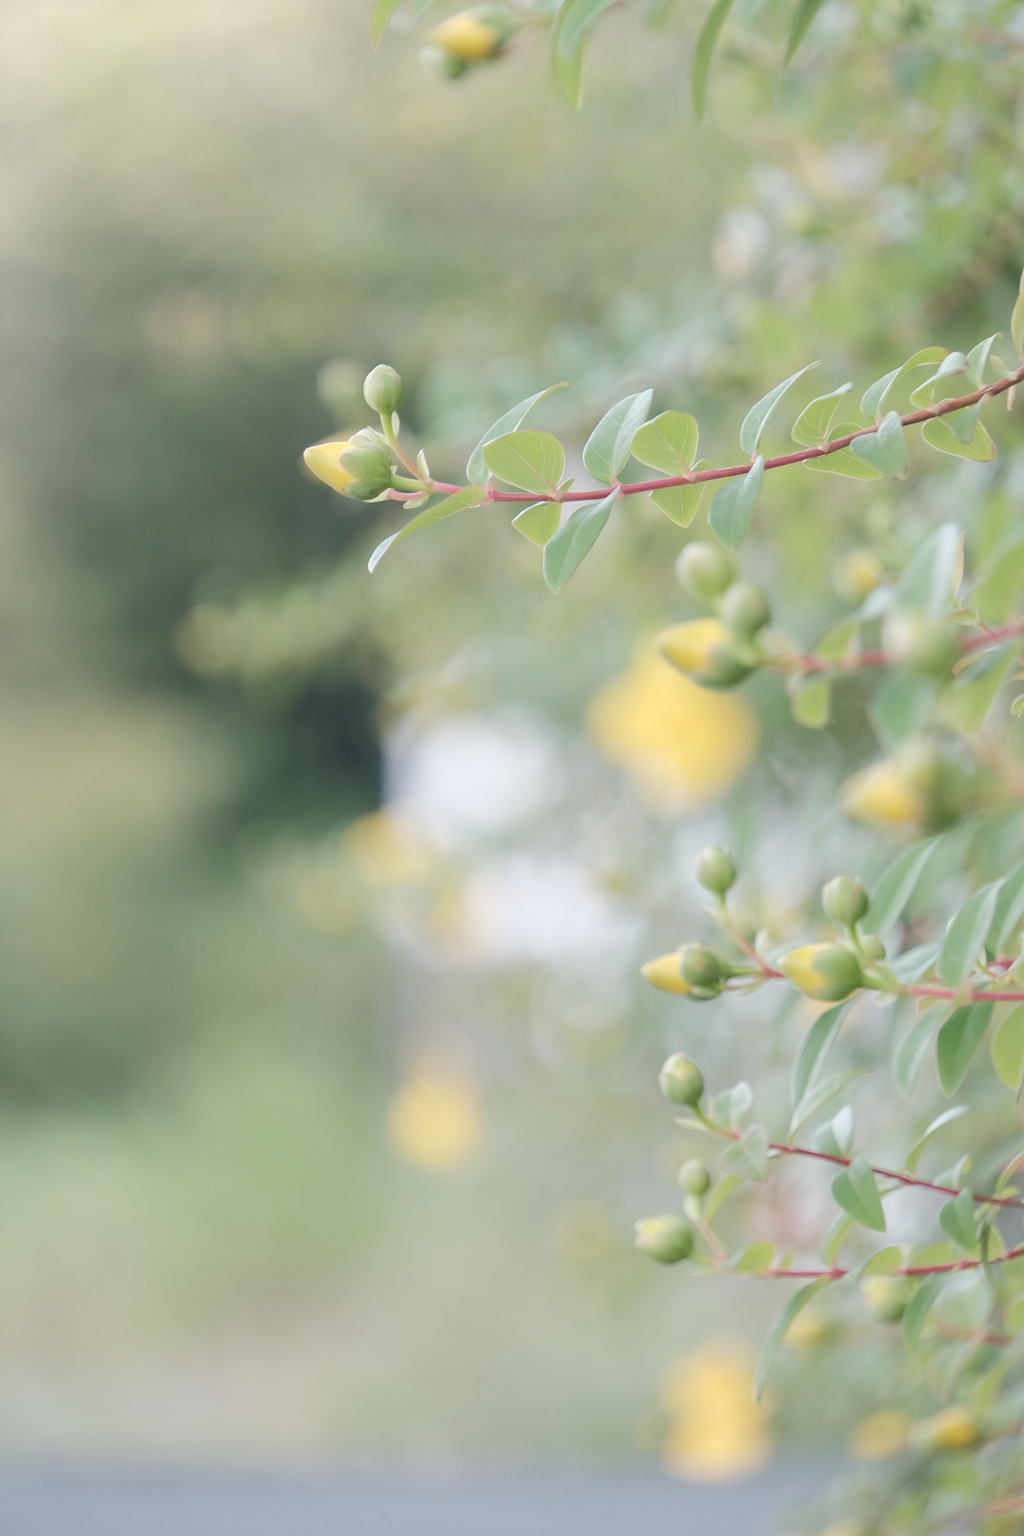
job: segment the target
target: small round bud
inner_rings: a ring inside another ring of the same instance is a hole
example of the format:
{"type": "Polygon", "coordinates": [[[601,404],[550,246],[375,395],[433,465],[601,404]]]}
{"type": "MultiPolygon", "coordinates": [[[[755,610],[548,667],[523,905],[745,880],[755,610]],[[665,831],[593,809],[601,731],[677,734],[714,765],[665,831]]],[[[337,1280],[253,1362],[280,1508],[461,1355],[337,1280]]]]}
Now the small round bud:
{"type": "Polygon", "coordinates": [[[706,889],[722,896],[732,887],[737,877],[735,864],[730,854],[725,850],[716,846],[710,846],[704,850],[697,860],[696,872],[699,883],[706,889]]]}
{"type": "Polygon", "coordinates": [[[742,638],[749,640],[770,622],[771,614],[767,600],[760,588],[747,581],[738,581],[729,587],[722,598],[720,616],[729,629],[742,638]]]}
{"type": "Polygon", "coordinates": [[[672,952],[647,962],[641,969],[641,974],[647,982],[660,990],[678,995],[689,995],[691,989],[682,977],[679,968],[679,952],[672,952]]]}
{"type": "Polygon", "coordinates": [[[692,1227],[684,1220],[671,1216],[643,1218],[635,1224],[635,1246],[659,1262],[667,1264],[676,1263],[689,1257],[693,1250],[694,1236],[692,1227]]]}
{"type": "Polygon", "coordinates": [[[886,947],[883,941],[875,935],[869,935],[862,936],[860,943],[862,951],[869,961],[880,961],[886,958],[886,947]]]}
{"type": "Polygon", "coordinates": [[[822,891],[822,902],[825,912],[837,922],[847,927],[852,927],[862,919],[867,912],[870,899],[866,890],[860,883],[843,874],[827,882],[822,891]]]}
{"type": "Polygon", "coordinates": [[[705,1085],[701,1070],[683,1053],[675,1053],[666,1060],[659,1074],[659,1085],[666,1099],[677,1105],[695,1107],[703,1096],[705,1085]]]}
{"type": "Polygon", "coordinates": [[[909,1298],[908,1288],[906,1282],[894,1277],[875,1276],[861,1281],[861,1292],[869,1311],[877,1322],[895,1323],[900,1321],[906,1308],[909,1298]]]}
{"type": "Polygon", "coordinates": [[[857,956],[843,944],[815,944],[796,949],[785,956],[779,963],[784,974],[807,995],[817,1000],[837,1002],[847,997],[865,983],[857,956]]]}
{"type": "Polygon", "coordinates": [[[710,688],[730,688],[743,681],[758,663],[719,619],[710,618],[681,623],[664,630],[656,638],[655,643],[663,656],[674,666],[702,686],[710,688]]]}
{"type": "Polygon", "coordinates": [[[699,1198],[704,1196],[710,1187],[711,1181],[711,1175],[705,1164],[698,1159],[689,1159],[680,1167],[678,1175],[678,1183],[683,1192],[699,1198]]]}
{"type": "Polygon", "coordinates": [[[730,972],[723,960],[708,945],[701,943],[689,943],[682,946],[679,952],[679,966],[682,977],[689,984],[693,998],[704,1000],[715,997],[720,993],[730,972]]]}
{"type": "Polygon", "coordinates": [[[890,658],[916,671],[932,676],[944,676],[949,673],[958,655],[957,645],[949,624],[939,618],[924,612],[894,609],[887,614],[883,627],[883,645],[890,658]]]}
{"type": "Polygon", "coordinates": [[[427,41],[446,50],[457,59],[466,63],[474,63],[494,58],[516,29],[502,24],[505,17],[494,8],[483,6],[457,13],[443,21],[428,34],[427,41]]]}
{"type": "Polygon", "coordinates": [[[737,569],[732,557],[720,545],[707,541],[692,541],[684,547],[676,561],[676,574],[681,586],[692,596],[715,602],[737,578],[737,569]]]}
{"type": "Polygon", "coordinates": [[[882,561],[874,550],[866,547],[859,547],[850,551],[839,560],[833,572],[833,581],[838,594],[849,601],[861,603],[878,583],[883,571],[882,561]]]}
{"type": "Polygon", "coordinates": [[[909,1443],[915,1449],[925,1451],[954,1451],[966,1449],[975,1444],[980,1435],[979,1425],[968,1409],[960,1405],[952,1405],[929,1418],[916,1422],[910,1430],[909,1443]]]}
{"type": "Polygon", "coordinates": [[[398,410],[405,397],[404,387],[400,376],[392,367],[380,363],[367,375],[363,385],[363,394],[368,406],[382,416],[388,416],[398,410]]]}

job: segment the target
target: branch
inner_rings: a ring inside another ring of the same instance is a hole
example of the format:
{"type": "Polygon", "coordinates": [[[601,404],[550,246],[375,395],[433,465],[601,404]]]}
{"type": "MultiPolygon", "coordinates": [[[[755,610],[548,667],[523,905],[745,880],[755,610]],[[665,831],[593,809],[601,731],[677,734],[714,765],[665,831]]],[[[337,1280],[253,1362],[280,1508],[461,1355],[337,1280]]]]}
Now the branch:
{"type": "MultiPolygon", "coordinates": [[[[835,673],[851,673],[863,667],[898,664],[896,660],[883,650],[858,651],[853,650],[848,659],[830,660],[806,653],[793,658],[791,666],[771,660],[766,664],[769,670],[798,672],[802,674],[835,673]]],[[[961,653],[967,654],[990,645],[994,646],[1024,634],[1024,618],[1018,618],[995,629],[986,627],[980,632],[962,637],[957,642],[957,647],[961,653]]]]}
{"type": "MultiPolygon", "coordinates": [[[[986,1260],[965,1258],[935,1265],[903,1266],[893,1271],[885,1278],[915,1277],[941,1273],[948,1273],[1000,1263],[1024,1256],[1024,1243],[996,1257],[990,1257],[986,1260]]],[[[838,1280],[857,1271],[834,1266],[830,1268],[798,1269],[769,1269],[754,1278],[786,1278],[811,1280],[821,1278],[838,1280]]]]}
{"type": "MultiPolygon", "coordinates": [[[[964,396],[947,399],[927,408],[901,417],[902,426],[912,425],[967,408],[985,399],[994,397],[1024,382],[1024,364],[1004,378],[964,396]]],[[[628,496],[679,486],[739,477],[750,473],[753,464],[746,463],[641,482],[621,484],[616,487],[621,495],[628,496]]],[[[765,470],[779,468],[827,456],[850,446],[854,439],[877,432],[877,425],[859,430],[816,447],[804,448],[792,453],[763,461],[765,470]]],[[[575,490],[556,495],[544,495],[523,491],[508,492],[498,491],[489,483],[485,489],[488,502],[532,503],[543,501],[591,501],[607,493],[607,489],[575,490]]],[[[435,481],[436,489],[454,493],[464,487],[435,481]]]]}

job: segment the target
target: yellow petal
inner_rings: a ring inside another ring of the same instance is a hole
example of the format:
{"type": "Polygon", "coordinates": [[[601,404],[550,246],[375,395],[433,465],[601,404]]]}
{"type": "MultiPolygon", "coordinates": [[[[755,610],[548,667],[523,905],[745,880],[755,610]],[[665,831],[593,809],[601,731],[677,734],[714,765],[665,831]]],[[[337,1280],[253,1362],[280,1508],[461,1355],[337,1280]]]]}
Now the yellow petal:
{"type": "Polygon", "coordinates": [[[868,767],[848,780],[841,792],[841,800],[844,811],[851,819],[891,827],[915,827],[923,824],[927,815],[927,810],[922,796],[899,763],[893,760],[885,760],[868,767]]]}
{"type": "Polygon", "coordinates": [[[427,41],[445,48],[458,58],[468,61],[490,58],[496,52],[499,41],[499,33],[470,12],[461,12],[447,19],[427,35],[427,41]]]}
{"type": "Polygon", "coordinates": [[[704,670],[711,662],[714,651],[722,644],[729,644],[730,633],[719,619],[710,618],[686,622],[670,627],[659,635],[656,642],[660,651],[672,665],[684,673],[691,674],[704,670]]]}
{"type": "Polygon", "coordinates": [[[641,969],[641,974],[650,984],[663,991],[680,995],[687,995],[691,989],[679,972],[679,957],[677,952],[672,952],[647,962],[641,969]]]}
{"type": "Polygon", "coordinates": [[[334,439],[310,446],[304,451],[303,458],[307,467],[314,475],[336,491],[342,494],[355,477],[340,464],[340,452],[347,445],[348,439],[334,439]]]}
{"type": "Polygon", "coordinates": [[[809,996],[814,997],[816,993],[824,984],[824,979],[813,967],[813,962],[818,953],[828,946],[821,944],[800,947],[790,952],[779,962],[780,968],[790,980],[809,996]]]}

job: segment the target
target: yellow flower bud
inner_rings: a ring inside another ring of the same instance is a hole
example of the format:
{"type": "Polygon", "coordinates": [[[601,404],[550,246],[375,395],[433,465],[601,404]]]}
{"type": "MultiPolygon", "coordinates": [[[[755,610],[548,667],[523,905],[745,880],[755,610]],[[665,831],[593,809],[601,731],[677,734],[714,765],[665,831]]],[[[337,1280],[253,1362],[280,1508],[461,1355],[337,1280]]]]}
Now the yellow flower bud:
{"type": "Polygon", "coordinates": [[[343,467],[340,461],[341,452],[348,446],[348,439],[331,439],[305,448],[303,458],[307,468],[318,478],[340,494],[345,494],[346,488],[356,478],[354,474],[343,467]]]}
{"type": "Polygon", "coordinates": [[[894,829],[901,828],[910,829],[925,825],[930,817],[926,797],[899,761],[888,759],[868,766],[847,781],[839,794],[843,810],[852,820],[894,829]]]}
{"type": "Polygon", "coordinates": [[[864,983],[857,957],[843,945],[820,943],[799,948],[786,955],[780,962],[780,967],[786,976],[808,996],[821,1001],[839,1001],[848,996],[864,983]]]}
{"type": "Polygon", "coordinates": [[[676,668],[703,686],[715,688],[731,687],[743,680],[753,669],[754,663],[743,658],[736,639],[719,619],[711,618],[680,623],[661,632],[654,641],[662,655],[676,668]]]}
{"type": "Polygon", "coordinates": [[[468,62],[493,58],[502,44],[501,32],[470,11],[464,11],[448,18],[427,35],[428,42],[445,49],[457,58],[468,62]]]}
{"type": "Polygon", "coordinates": [[[691,989],[680,973],[678,952],[672,952],[647,962],[641,969],[641,976],[653,986],[663,991],[680,995],[688,995],[691,989]]]}
{"type": "Polygon", "coordinates": [[[862,602],[878,583],[883,569],[882,562],[874,549],[859,547],[850,551],[839,560],[833,573],[833,581],[839,595],[851,601],[862,602]]]}
{"type": "Polygon", "coordinates": [[[979,1427],[973,1415],[963,1406],[953,1405],[927,1419],[916,1422],[910,1432],[910,1442],[916,1449],[928,1451],[942,1450],[951,1451],[966,1449],[975,1443],[979,1437],[979,1427]]]}

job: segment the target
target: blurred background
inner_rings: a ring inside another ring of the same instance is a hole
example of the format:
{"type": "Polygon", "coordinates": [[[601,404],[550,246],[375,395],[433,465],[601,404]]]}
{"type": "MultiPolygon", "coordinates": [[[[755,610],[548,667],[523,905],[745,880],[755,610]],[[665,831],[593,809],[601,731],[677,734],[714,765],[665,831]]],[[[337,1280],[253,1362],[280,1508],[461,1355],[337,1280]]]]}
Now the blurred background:
{"type": "MultiPolygon", "coordinates": [[[[709,1081],[783,1071],[802,1020],[776,994],[706,1013],[643,987],[640,962],[702,932],[692,858],[708,841],[726,840],[746,858],[749,900],[780,933],[823,875],[886,850],[838,819],[833,788],[873,747],[859,711],[827,736],[796,725],[770,679],[728,695],[701,693],[650,657],[650,634],[689,611],[672,573],[685,534],[637,497],[557,600],[542,586],[538,552],[496,513],[476,510],[394,550],[371,581],[365,560],[396,514],[342,500],[302,473],[301,448],[339,426],[363,426],[362,375],[386,360],[408,381],[407,423],[449,477],[499,412],[546,384],[571,380],[536,416],[577,444],[619,394],[653,384],[656,408],[694,409],[709,457],[735,457],[735,427],[752,398],[818,355],[818,391],[873,377],[925,343],[968,344],[1004,325],[1019,274],[1023,193],[1016,133],[1017,53],[936,31],[923,44],[902,7],[879,7],[873,49],[854,50],[858,13],[832,0],[786,81],[738,44],[716,80],[712,126],[698,131],[685,100],[693,7],[656,32],[615,13],[590,49],[586,109],[573,116],[550,89],[542,44],[452,83],[425,73],[402,17],[372,54],[361,0],[4,0],[0,7],[0,336],[0,976],[0,1455],[456,1466],[660,1461],[685,1478],[755,1471],[776,1445],[838,1436],[876,1401],[879,1345],[861,1346],[844,1399],[810,1389],[798,1338],[765,1410],[749,1407],[750,1364],[779,1298],[742,1279],[709,1282],[645,1264],[630,1247],[635,1217],[678,1205],[674,1169],[698,1148],[674,1127],[655,1080],[668,1049],[697,1049],[709,1081]]],[[[857,595],[857,549],[883,552],[950,506],[994,540],[1023,475],[1010,447],[997,466],[927,467],[903,487],[788,474],[766,488],[742,563],[807,642],[857,595]]],[[[809,1193],[783,1186],[759,1233],[798,1243],[819,1214],[809,1193]]]]}

